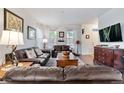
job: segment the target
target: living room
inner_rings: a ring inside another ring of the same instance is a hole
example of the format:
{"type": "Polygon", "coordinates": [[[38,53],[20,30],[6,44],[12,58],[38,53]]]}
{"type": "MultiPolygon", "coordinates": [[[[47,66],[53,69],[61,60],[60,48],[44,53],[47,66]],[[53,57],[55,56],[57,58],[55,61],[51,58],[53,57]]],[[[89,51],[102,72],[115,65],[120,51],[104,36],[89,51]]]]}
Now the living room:
{"type": "Polygon", "coordinates": [[[93,92],[97,93],[102,92],[102,93],[109,92],[115,93],[123,91],[123,85],[124,81],[123,74],[124,65],[123,63],[124,51],[123,39],[124,41],[123,24],[123,15],[123,0],[116,0],[112,1],[106,0],[46,0],[1,0],[0,5],[1,6],[0,11],[0,92],[7,93],[11,92],[14,93],[20,92],[18,93],[28,92],[32,93],[37,92],[51,93],[52,92],[56,93],[61,92],[75,93],[80,92],[93,93],[93,92]]]}
{"type": "Polygon", "coordinates": [[[123,60],[124,52],[123,54],[124,49],[124,45],[123,40],[124,39],[123,32],[123,13],[124,9],[110,8],[0,8],[0,35],[1,33],[0,49],[1,53],[0,54],[0,83],[7,83],[5,84],[14,83],[39,83],[43,84],[46,83],[51,83],[55,84],[59,83],[61,84],[65,83],[70,84],[70,83],[77,84],[98,84],[96,83],[104,84],[102,83],[111,84],[123,84],[123,73],[124,67],[123,60]]]}

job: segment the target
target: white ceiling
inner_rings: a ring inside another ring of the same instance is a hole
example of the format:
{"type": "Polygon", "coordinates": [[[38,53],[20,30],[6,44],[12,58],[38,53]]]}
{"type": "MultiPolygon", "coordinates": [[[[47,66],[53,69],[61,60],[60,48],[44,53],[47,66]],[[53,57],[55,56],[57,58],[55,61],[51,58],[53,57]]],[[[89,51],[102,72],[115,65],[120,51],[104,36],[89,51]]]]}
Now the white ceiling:
{"type": "Polygon", "coordinates": [[[39,22],[43,24],[50,25],[61,25],[76,24],[82,24],[86,22],[88,22],[95,19],[96,18],[97,18],[101,15],[102,15],[106,12],[110,10],[110,8],[26,8],[25,10],[31,15],[39,22]]]}

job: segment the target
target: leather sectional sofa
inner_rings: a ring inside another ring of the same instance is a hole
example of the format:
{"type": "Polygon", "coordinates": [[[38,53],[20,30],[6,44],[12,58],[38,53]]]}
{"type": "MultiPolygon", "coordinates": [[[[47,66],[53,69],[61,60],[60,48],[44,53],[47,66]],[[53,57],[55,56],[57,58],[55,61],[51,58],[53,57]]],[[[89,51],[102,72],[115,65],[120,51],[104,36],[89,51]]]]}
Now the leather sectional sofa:
{"type": "Polygon", "coordinates": [[[27,68],[16,67],[12,69],[7,72],[3,79],[4,80],[8,82],[26,82],[24,83],[29,82],[33,82],[31,83],[35,82],[52,81],[56,82],[60,81],[58,82],[72,81],[77,80],[75,81],[82,80],[80,81],[85,80],[100,80],[104,81],[106,80],[121,81],[122,79],[122,74],[117,70],[113,68],[102,66],[95,66],[85,65],[82,65],[78,66],[68,66],[64,68],[56,67],[41,67],[43,66],[32,67],[34,66],[27,68]]]}
{"type": "MultiPolygon", "coordinates": [[[[43,52],[45,51],[41,52],[43,51],[37,47],[31,47],[33,48],[20,49],[15,51],[15,54],[19,62],[33,62],[33,64],[40,64],[41,66],[45,66],[45,65],[48,61],[50,57],[50,53],[48,52],[43,52]],[[33,51],[35,56],[31,57],[28,57],[27,53],[25,52],[30,51],[32,52],[33,51]]],[[[7,54],[6,56],[6,60],[9,61],[11,58],[11,54],[7,54]]]]}

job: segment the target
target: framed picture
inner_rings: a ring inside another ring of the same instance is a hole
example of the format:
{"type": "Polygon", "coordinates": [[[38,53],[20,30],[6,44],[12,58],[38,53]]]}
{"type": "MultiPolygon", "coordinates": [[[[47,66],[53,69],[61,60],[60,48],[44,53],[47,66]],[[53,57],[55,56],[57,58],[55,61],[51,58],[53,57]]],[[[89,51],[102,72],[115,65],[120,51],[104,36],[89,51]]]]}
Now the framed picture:
{"type": "Polygon", "coordinates": [[[84,29],[82,29],[82,34],[84,34],[84,29]]]}
{"type": "Polygon", "coordinates": [[[64,38],[64,32],[59,32],[59,38],[64,38]]]}
{"type": "Polygon", "coordinates": [[[23,32],[23,28],[24,22],[23,18],[22,18],[19,16],[8,10],[4,8],[4,30],[12,30],[13,29],[20,32],[23,32]]]}
{"type": "Polygon", "coordinates": [[[85,36],[87,40],[88,39],[90,38],[90,35],[87,35],[85,36]]]}
{"type": "Polygon", "coordinates": [[[36,37],[36,29],[30,26],[28,26],[27,29],[27,38],[31,40],[34,40],[36,37]]]}

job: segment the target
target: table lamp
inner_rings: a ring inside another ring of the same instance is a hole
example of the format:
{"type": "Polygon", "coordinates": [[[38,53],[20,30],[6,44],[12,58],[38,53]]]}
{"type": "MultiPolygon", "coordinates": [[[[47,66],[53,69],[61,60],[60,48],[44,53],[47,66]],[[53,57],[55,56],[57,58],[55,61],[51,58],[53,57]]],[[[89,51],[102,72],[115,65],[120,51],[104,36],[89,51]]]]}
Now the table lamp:
{"type": "Polygon", "coordinates": [[[11,51],[12,57],[11,56],[12,62],[12,64],[17,66],[18,65],[18,61],[15,55],[15,51],[17,47],[17,45],[23,45],[24,44],[23,37],[23,33],[18,31],[12,30],[13,31],[8,30],[4,30],[2,33],[2,35],[0,40],[0,44],[3,45],[7,45],[12,47],[12,53],[11,51]]]}
{"type": "Polygon", "coordinates": [[[49,41],[47,39],[43,39],[43,44],[44,44],[43,48],[45,49],[46,47],[46,43],[49,41]]]}

